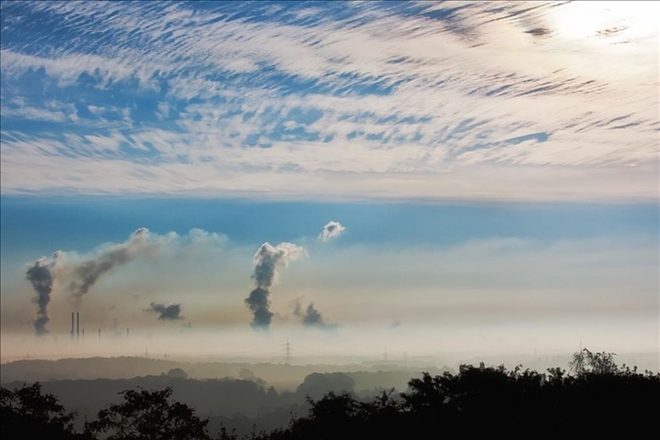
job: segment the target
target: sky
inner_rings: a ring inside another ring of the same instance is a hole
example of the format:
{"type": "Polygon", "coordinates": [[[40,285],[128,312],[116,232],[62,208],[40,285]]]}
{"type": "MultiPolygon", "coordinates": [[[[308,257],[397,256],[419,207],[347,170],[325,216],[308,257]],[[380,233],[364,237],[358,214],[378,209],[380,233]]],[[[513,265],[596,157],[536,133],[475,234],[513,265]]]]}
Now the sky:
{"type": "Polygon", "coordinates": [[[0,136],[1,154],[0,291],[3,358],[22,355],[28,346],[33,354],[81,354],[81,345],[69,338],[71,312],[78,311],[86,331],[119,341],[128,327],[137,346],[174,346],[211,354],[276,351],[287,337],[314,354],[404,351],[408,353],[574,351],[581,344],[609,352],[658,351],[660,326],[659,103],[658,3],[648,2],[27,2],[0,2],[0,136]]]}

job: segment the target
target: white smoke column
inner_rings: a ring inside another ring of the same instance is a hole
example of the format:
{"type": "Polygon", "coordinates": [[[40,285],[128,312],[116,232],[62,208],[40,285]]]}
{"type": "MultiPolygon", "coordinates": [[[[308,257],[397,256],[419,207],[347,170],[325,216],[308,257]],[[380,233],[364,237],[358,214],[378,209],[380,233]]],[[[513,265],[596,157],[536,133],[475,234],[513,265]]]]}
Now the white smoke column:
{"type": "Polygon", "coordinates": [[[253,313],[253,319],[251,326],[256,329],[262,329],[266,330],[269,328],[273,314],[270,310],[270,288],[277,282],[278,276],[278,269],[285,268],[289,263],[298,259],[306,255],[305,249],[294,244],[285,242],[278,244],[275,248],[266,241],[259,249],[256,253],[253,260],[255,268],[252,278],[255,280],[256,287],[245,300],[245,303],[253,313]]]}
{"type": "Polygon", "coordinates": [[[145,228],[139,228],[132,234],[126,242],[114,245],[102,251],[93,258],[82,263],[73,268],[73,275],[75,279],[69,284],[69,291],[74,304],[78,309],[83,297],[94,286],[101,276],[118,266],[124,265],[132,261],[137,257],[141,255],[146,255],[150,252],[158,252],[162,242],[157,241],[153,242],[149,241],[150,235],[149,230],[145,228]]]}
{"type": "Polygon", "coordinates": [[[326,242],[332,239],[338,237],[345,231],[345,227],[341,225],[341,223],[335,221],[331,221],[325,225],[322,232],[318,237],[318,239],[324,241],[322,242],[326,242]]]}

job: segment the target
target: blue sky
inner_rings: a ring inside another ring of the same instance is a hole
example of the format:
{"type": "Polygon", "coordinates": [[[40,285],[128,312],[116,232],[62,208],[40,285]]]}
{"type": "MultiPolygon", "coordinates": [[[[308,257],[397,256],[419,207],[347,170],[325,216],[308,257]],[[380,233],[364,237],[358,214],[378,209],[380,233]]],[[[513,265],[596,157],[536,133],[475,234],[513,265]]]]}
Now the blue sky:
{"type": "Polygon", "coordinates": [[[192,326],[249,328],[250,315],[242,301],[252,288],[253,255],[262,243],[292,242],[306,249],[307,257],[280,268],[280,281],[271,294],[274,326],[299,325],[289,306],[297,297],[324,307],[324,317],[346,331],[363,320],[375,328],[396,323],[442,326],[449,309],[477,326],[533,322],[534,315],[560,320],[567,336],[578,323],[590,322],[594,341],[607,341],[603,317],[638,323],[625,336],[647,348],[658,342],[658,45],[657,4],[644,2],[552,3],[548,2],[2,2],[1,22],[0,136],[2,167],[1,228],[3,328],[29,333],[34,317],[33,291],[25,278],[26,264],[61,249],[70,257],[50,299],[52,329],[65,327],[64,311],[70,309],[64,282],[78,262],[94,259],[144,226],[162,253],[106,273],[81,306],[102,327],[120,321],[148,327],[180,324],[155,322],[136,305],[130,311],[124,299],[139,292],[142,308],[151,301],[179,302],[192,326]],[[326,244],[316,238],[328,221],[339,221],[347,230],[326,244]],[[203,283],[200,273],[222,267],[203,283]],[[506,304],[519,312],[497,312],[506,304]],[[351,297],[337,293],[351,288],[351,297]]]}

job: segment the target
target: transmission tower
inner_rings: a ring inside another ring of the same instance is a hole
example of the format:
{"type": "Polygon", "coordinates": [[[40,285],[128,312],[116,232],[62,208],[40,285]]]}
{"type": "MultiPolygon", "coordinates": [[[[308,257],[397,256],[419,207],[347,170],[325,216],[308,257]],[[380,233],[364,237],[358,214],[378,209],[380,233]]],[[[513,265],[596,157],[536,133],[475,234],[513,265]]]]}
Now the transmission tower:
{"type": "Polygon", "coordinates": [[[285,364],[288,365],[290,364],[291,354],[291,345],[288,338],[287,337],[287,341],[285,345],[285,364]]]}

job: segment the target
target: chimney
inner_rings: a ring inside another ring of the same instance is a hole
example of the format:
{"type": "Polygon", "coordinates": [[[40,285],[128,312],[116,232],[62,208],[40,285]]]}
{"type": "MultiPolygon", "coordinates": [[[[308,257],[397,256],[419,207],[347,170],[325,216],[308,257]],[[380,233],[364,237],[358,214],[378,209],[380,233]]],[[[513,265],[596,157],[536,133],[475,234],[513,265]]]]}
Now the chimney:
{"type": "Polygon", "coordinates": [[[72,312],[71,317],[71,339],[73,339],[74,335],[74,312],[72,312]]]}
{"type": "Polygon", "coordinates": [[[101,328],[99,328],[98,331],[98,338],[100,342],[101,339],[101,328]]]}
{"type": "Polygon", "coordinates": [[[79,316],[79,312],[76,312],[76,317],[77,321],[76,328],[76,336],[78,340],[80,336],[80,325],[79,327],[80,321],[79,316]]]}
{"type": "Polygon", "coordinates": [[[129,338],[129,329],[128,327],[126,331],[127,339],[129,338]]]}

